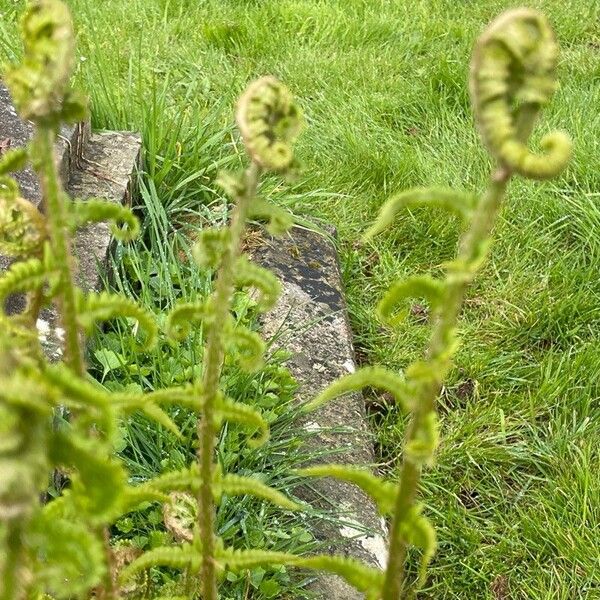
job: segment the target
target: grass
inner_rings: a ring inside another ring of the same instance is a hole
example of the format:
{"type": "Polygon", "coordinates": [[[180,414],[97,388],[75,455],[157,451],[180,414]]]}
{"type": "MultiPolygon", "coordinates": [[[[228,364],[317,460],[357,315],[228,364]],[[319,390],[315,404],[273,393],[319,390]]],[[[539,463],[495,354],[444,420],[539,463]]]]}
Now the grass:
{"type": "MultiPolygon", "coordinates": [[[[191,279],[182,293],[178,241],[172,234],[183,223],[223,218],[225,202],[213,187],[214,174],[240,152],[231,127],[234,100],[250,78],[270,72],[285,80],[303,104],[309,126],[298,145],[305,172],[289,195],[272,183],[264,191],[299,214],[327,219],[338,227],[340,254],[360,359],[400,369],[423,350],[428,329],[415,317],[398,332],[382,328],[373,315],[374,303],[391,281],[406,274],[438,269],[454,253],[459,229],[443,215],[416,210],[399,219],[396,229],[367,247],[357,247],[356,240],[388,194],[416,185],[438,184],[481,191],[491,166],[473,128],[466,85],[470,48],[483,25],[513,2],[430,0],[375,2],[371,0],[141,0],[98,2],[71,0],[79,31],[79,82],[92,94],[94,126],[142,130],[148,155],[142,197],[146,219],[145,243],[123,259],[121,270],[133,266],[119,286],[144,281],[144,290],[131,289],[168,305],[176,295],[205,290],[206,281],[191,279]]],[[[425,476],[423,497],[438,529],[440,545],[423,598],[463,598],[567,600],[600,598],[600,406],[600,279],[600,172],[596,166],[600,150],[600,4],[595,0],[537,0],[530,3],[545,10],[556,30],[562,47],[559,90],[539,129],[566,128],[576,140],[574,160],[561,178],[550,183],[512,182],[489,265],[469,294],[461,324],[463,344],[441,402],[443,441],[436,468],[425,476]]],[[[393,409],[383,408],[373,416],[382,462],[392,476],[396,468],[404,422],[393,409]]],[[[0,0],[2,53],[10,57],[14,17],[24,2],[0,0]]],[[[140,461],[148,461],[162,442],[137,435],[140,461]]],[[[151,364],[151,373],[173,374],[157,355],[151,364]]],[[[152,464],[179,451],[166,445],[152,464]]]]}

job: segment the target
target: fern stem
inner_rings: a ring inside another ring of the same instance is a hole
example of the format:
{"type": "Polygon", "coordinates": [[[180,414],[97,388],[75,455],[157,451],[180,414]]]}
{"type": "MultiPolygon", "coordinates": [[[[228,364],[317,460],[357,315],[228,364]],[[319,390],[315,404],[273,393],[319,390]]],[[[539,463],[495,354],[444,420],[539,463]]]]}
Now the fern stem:
{"type": "Polygon", "coordinates": [[[22,582],[19,582],[21,562],[23,550],[22,537],[22,521],[18,520],[10,521],[7,527],[5,550],[4,567],[2,575],[2,581],[0,584],[0,600],[14,600],[19,597],[19,592],[22,591],[22,582]]]}
{"type": "Polygon", "coordinates": [[[201,580],[203,587],[203,600],[214,600],[218,599],[215,563],[215,510],[213,496],[214,453],[218,432],[215,420],[215,406],[219,391],[219,385],[225,351],[223,337],[223,332],[230,310],[234,288],[234,269],[235,261],[240,253],[241,243],[251,201],[256,194],[260,168],[254,161],[245,173],[245,181],[244,192],[238,198],[232,214],[230,228],[230,241],[223,254],[212,299],[213,303],[214,319],[209,328],[205,357],[203,378],[204,402],[203,415],[198,424],[199,447],[198,456],[200,467],[201,483],[198,493],[199,520],[202,549],[201,580]]]}
{"type": "Polygon", "coordinates": [[[51,127],[39,126],[34,145],[38,154],[34,165],[38,173],[43,193],[53,260],[59,275],[60,313],[62,325],[65,333],[64,348],[66,364],[78,375],[84,375],[85,370],[76,310],[73,258],[71,252],[71,242],[67,225],[67,209],[64,201],[65,197],[59,180],[54,157],[54,146],[56,135],[51,127]]]}
{"type": "MultiPolygon", "coordinates": [[[[402,526],[410,508],[414,504],[420,482],[422,467],[404,456],[401,470],[399,487],[390,534],[389,559],[385,575],[382,600],[398,600],[403,597],[411,597],[405,584],[404,568],[407,552],[407,543],[402,534],[402,526]]],[[[481,248],[490,235],[503,198],[511,174],[506,168],[499,168],[494,174],[487,191],[481,200],[475,212],[470,226],[462,238],[457,259],[467,265],[471,263],[477,258],[481,248]]],[[[455,327],[462,307],[465,291],[475,275],[474,270],[465,270],[462,277],[455,277],[448,282],[447,295],[443,308],[437,312],[427,355],[428,360],[439,359],[447,350],[447,341],[455,327]]],[[[423,425],[424,418],[432,411],[436,410],[436,400],[441,390],[441,381],[420,388],[420,393],[415,403],[416,407],[407,430],[405,444],[413,441],[423,425]]]]}
{"type": "MultiPolygon", "coordinates": [[[[55,131],[51,126],[39,125],[34,145],[38,158],[34,162],[42,189],[53,261],[58,272],[59,280],[59,312],[64,332],[64,348],[65,362],[76,375],[83,377],[86,371],[83,353],[83,345],[77,318],[75,270],[71,246],[71,237],[69,232],[66,197],[59,179],[54,157],[55,131]]],[[[104,527],[98,532],[103,541],[107,569],[100,596],[105,600],[111,600],[118,597],[114,581],[114,563],[110,546],[108,528],[104,527]]]]}

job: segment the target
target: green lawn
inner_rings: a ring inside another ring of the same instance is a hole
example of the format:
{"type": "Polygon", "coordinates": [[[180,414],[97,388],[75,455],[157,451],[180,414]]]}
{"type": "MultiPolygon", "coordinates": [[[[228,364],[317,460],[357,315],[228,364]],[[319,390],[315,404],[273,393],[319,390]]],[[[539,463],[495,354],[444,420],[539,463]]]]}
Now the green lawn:
{"type": "MultiPolygon", "coordinates": [[[[482,26],[511,3],[488,0],[71,0],[79,34],[79,81],[92,96],[94,125],[99,128],[133,128],[143,132],[148,153],[143,192],[155,249],[176,223],[185,223],[192,214],[211,220],[224,202],[212,184],[218,168],[241,151],[231,128],[234,101],[249,79],[270,72],[285,81],[301,101],[309,125],[298,146],[304,172],[288,194],[271,184],[265,190],[299,214],[325,219],[336,224],[351,316],[361,360],[401,368],[422,351],[429,329],[414,318],[398,332],[383,328],[372,315],[375,302],[395,277],[438,269],[455,251],[458,227],[444,216],[416,210],[398,220],[396,229],[365,248],[354,244],[387,195],[412,186],[436,184],[481,191],[491,166],[473,127],[466,84],[470,49],[482,26]]],[[[424,476],[424,499],[438,530],[440,545],[423,598],[574,600],[600,598],[600,172],[600,2],[596,0],[549,0],[531,2],[548,14],[561,42],[560,88],[535,137],[552,128],[567,129],[575,139],[574,161],[559,179],[546,183],[515,180],[511,185],[489,264],[468,297],[461,325],[463,345],[442,398],[443,440],[436,468],[424,476]]],[[[392,475],[398,463],[404,421],[389,408],[373,415],[382,463],[392,475]]],[[[2,54],[10,57],[14,17],[24,2],[0,0],[2,54]]],[[[172,297],[174,253],[162,255],[164,296],[172,297]]]]}

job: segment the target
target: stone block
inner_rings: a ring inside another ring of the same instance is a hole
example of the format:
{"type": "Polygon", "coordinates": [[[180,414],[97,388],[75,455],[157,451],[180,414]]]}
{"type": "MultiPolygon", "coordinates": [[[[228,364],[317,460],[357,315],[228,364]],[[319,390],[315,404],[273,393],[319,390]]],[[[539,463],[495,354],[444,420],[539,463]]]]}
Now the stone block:
{"type": "MultiPolygon", "coordinates": [[[[295,227],[288,237],[267,240],[254,254],[254,260],[273,271],[281,281],[283,292],[275,308],[264,317],[263,332],[267,339],[276,336],[277,345],[292,353],[287,366],[299,384],[296,401],[303,403],[313,398],[336,379],[355,370],[355,357],[336,251],[332,237],[295,227]]],[[[355,486],[333,479],[316,479],[304,489],[297,491],[304,499],[325,512],[332,518],[315,520],[310,525],[316,537],[326,544],[325,552],[353,557],[383,569],[387,561],[385,524],[379,516],[372,500],[355,486]]],[[[307,446],[310,453],[323,456],[318,462],[340,462],[355,466],[368,467],[374,464],[373,441],[368,429],[363,394],[353,393],[338,399],[305,417],[299,425],[311,433],[307,446]]],[[[354,600],[364,597],[337,576],[319,574],[314,590],[320,598],[354,600]]]]}

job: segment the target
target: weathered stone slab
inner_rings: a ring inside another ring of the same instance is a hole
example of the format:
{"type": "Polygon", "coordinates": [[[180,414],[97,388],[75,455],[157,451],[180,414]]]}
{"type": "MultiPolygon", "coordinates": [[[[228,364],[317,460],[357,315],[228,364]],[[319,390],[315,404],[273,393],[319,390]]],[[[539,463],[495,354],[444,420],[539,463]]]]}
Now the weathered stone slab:
{"type": "MultiPolygon", "coordinates": [[[[133,175],[139,164],[141,145],[141,139],[139,135],[127,132],[105,132],[92,134],[85,148],[80,168],[72,169],[67,191],[72,198],[84,199],[93,197],[101,198],[118,203],[131,204],[133,175]]],[[[110,229],[106,223],[96,223],[80,229],[75,239],[75,251],[78,261],[78,283],[83,289],[99,291],[101,287],[101,272],[106,264],[111,241],[110,229]]]]}
{"type": "MultiPolygon", "coordinates": [[[[287,366],[300,385],[296,399],[302,403],[311,399],[337,378],[355,370],[355,358],[335,246],[327,237],[304,229],[295,228],[290,236],[282,239],[270,239],[254,253],[254,260],[274,271],[281,281],[283,292],[278,304],[264,319],[264,334],[267,338],[277,335],[277,344],[292,354],[287,366]]],[[[387,560],[384,524],[371,499],[356,487],[333,479],[315,479],[310,487],[298,492],[313,505],[328,512],[332,519],[321,519],[311,524],[314,534],[327,545],[327,552],[354,557],[383,569],[387,560]]],[[[359,394],[350,394],[327,405],[306,417],[300,425],[313,434],[308,443],[312,454],[326,454],[322,462],[339,462],[366,467],[374,464],[373,441],[368,430],[363,396],[359,394]]],[[[336,576],[322,575],[316,580],[315,589],[320,598],[355,600],[364,597],[336,576]]]]}
{"type": "MultiPolygon", "coordinates": [[[[130,203],[134,172],[138,165],[142,141],[138,135],[126,132],[107,132],[91,134],[77,166],[73,162],[67,191],[71,197],[83,199],[94,197],[120,203],[130,203]]],[[[74,253],[77,259],[77,282],[82,289],[90,291],[99,291],[102,287],[102,275],[107,264],[111,241],[110,229],[106,223],[95,223],[79,229],[74,240],[74,253]]],[[[62,342],[64,333],[57,318],[55,308],[43,310],[37,324],[43,346],[47,356],[55,360],[60,358],[62,342]]]]}

